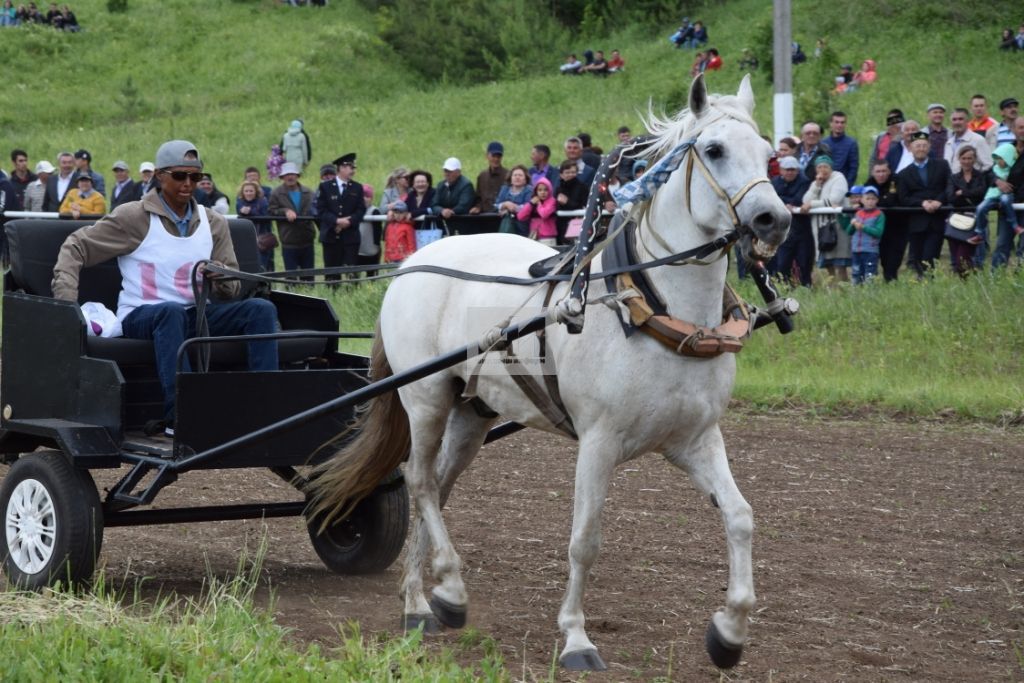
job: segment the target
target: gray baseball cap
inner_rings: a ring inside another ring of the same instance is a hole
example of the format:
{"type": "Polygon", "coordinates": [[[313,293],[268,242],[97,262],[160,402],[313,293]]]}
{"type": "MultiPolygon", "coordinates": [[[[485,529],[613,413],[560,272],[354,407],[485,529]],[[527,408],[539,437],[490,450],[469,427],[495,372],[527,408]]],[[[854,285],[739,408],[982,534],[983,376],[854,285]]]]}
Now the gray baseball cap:
{"type": "Polygon", "coordinates": [[[164,143],[158,148],[155,159],[155,165],[158,170],[172,167],[191,167],[202,169],[203,165],[196,147],[193,143],[183,140],[173,140],[164,143]]]}

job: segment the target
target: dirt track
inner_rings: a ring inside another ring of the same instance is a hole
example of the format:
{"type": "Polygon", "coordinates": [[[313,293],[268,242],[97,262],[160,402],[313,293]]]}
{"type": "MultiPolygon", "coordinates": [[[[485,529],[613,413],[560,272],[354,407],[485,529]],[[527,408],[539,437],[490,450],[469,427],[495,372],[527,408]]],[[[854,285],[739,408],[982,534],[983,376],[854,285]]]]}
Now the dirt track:
{"type": "MultiPolygon", "coordinates": [[[[1024,434],[981,426],[733,415],[723,427],[736,481],[755,510],[755,583],[759,600],[743,662],[723,680],[780,681],[1021,681],[1024,671],[1024,434]]],[[[703,651],[703,633],[710,615],[722,602],[726,579],[726,553],[720,517],[683,474],[653,456],[618,469],[605,511],[604,546],[587,593],[588,631],[611,669],[589,680],[633,680],[668,675],[678,681],[720,680],[703,651]]],[[[560,639],[555,621],[565,581],[574,466],[572,444],[527,431],[487,447],[456,487],[447,516],[471,596],[470,625],[499,640],[513,677],[545,680],[560,639]]],[[[270,520],[265,573],[278,592],[278,621],[294,629],[296,638],[335,644],[337,623],[357,619],[366,631],[394,631],[399,622],[398,563],[380,577],[336,577],[321,567],[298,519],[270,520]]],[[[198,592],[206,561],[218,575],[234,571],[244,538],[255,539],[263,528],[260,522],[217,523],[107,530],[103,556],[109,577],[149,577],[149,587],[198,592]]],[[[188,476],[159,500],[219,504],[288,494],[277,478],[261,472],[238,471],[188,476]]],[[[444,635],[435,642],[453,644],[455,635],[444,635]]]]}

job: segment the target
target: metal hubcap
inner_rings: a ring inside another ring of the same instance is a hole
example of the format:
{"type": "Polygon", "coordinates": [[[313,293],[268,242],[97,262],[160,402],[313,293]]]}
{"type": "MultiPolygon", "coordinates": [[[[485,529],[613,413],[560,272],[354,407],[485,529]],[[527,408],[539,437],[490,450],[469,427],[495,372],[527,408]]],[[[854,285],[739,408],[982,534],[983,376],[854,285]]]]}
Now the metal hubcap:
{"type": "Polygon", "coordinates": [[[6,539],[11,559],[19,570],[27,574],[36,574],[46,568],[53,554],[56,531],[56,518],[53,502],[49,492],[41,482],[33,479],[26,479],[16,486],[8,503],[5,516],[6,539]]]}

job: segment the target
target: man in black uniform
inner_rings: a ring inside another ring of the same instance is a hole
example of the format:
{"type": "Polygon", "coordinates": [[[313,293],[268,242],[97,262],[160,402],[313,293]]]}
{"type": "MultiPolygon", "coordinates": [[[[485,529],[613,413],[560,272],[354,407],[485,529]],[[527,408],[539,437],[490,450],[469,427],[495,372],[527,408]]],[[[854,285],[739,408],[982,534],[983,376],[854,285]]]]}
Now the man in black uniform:
{"type": "MultiPolygon", "coordinates": [[[[361,184],[352,179],[355,169],[356,153],[348,153],[333,161],[338,170],[336,179],[321,182],[317,193],[316,212],[319,217],[320,242],[323,246],[324,267],[356,265],[360,241],[359,226],[367,209],[361,184]]],[[[326,276],[326,280],[340,280],[339,275],[326,276]]]]}

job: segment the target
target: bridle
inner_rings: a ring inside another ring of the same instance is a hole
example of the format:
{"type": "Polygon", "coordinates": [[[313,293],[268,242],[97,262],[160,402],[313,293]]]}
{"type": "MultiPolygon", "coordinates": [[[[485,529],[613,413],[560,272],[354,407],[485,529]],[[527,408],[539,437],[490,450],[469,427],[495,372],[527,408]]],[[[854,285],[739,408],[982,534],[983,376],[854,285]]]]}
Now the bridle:
{"type": "MultiPolygon", "coordinates": [[[[725,202],[736,238],[730,242],[729,247],[744,234],[750,232],[749,226],[744,225],[738,215],[736,208],[753,188],[763,183],[771,184],[766,175],[753,178],[731,196],[727,193],[708,168],[696,148],[696,143],[702,131],[713,123],[725,118],[731,118],[742,122],[740,118],[721,112],[716,116],[702,123],[698,129],[692,133],[690,138],[673,149],[664,159],[671,160],[659,171],[657,163],[652,171],[665,173],[664,178],[659,182],[655,179],[655,185],[645,197],[649,206],[655,192],[679,167],[685,158],[685,185],[687,213],[692,216],[692,184],[694,168],[698,170],[715,194],[725,202]]],[[[665,243],[658,233],[652,230],[648,231],[661,248],[671,253],[675,250],[665,243]]],[[[722,256],[726,253],[723,249],[722,256]]]]}

